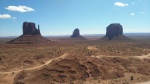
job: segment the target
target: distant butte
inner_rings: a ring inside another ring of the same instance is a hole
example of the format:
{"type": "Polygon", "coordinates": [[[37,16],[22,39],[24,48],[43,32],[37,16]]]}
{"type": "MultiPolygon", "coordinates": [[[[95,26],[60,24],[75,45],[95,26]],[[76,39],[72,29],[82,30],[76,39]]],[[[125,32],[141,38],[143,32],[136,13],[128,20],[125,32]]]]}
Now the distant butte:
{"type": "Polygon", "coordinates": [[[69,37],[74,38],[86,39],[84,37],[80,35],[80,31],[77,27],[73,32],[73,34],[69,37]]]}
{"type": "Polygon", "coordinates": [[[39,26],[38,24],[38,29],[36,28],[35,23],[31,22],[24,22],[22,27],[23,29],[23,34],[17,38],[12,40],[9,42],[7,43],[12,44],[33,44],[40,43],[44,44],[47,43],[45,44],[49,43],[47,44],[51,43],[49,44],[53,43],[53,42],[45,38],[41,35],[39,26]]]}
{"type": "Polygon", "coordinates": [[[112,23],[114,24],[110,24],[106,29],[106,35],[101,39],[106,40],[128,40],[128,38],[127,37],[123,35],[123,28],[121,24],[119,23],[112,23]]]}

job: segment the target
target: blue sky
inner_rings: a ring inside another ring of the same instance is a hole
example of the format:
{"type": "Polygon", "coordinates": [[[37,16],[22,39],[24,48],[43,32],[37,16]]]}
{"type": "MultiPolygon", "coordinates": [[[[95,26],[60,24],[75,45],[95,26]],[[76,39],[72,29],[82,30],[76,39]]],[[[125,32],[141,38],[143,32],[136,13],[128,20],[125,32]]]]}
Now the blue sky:
{"type": "Polygon", "coordinates": [[[36,23],[36,27],[39,23],[41,32],[42,35],[71,35],[73,31],[75,28],[79,28],[81,34],[104,34],[106,31],[106,27],[111,23],[119,23],[123,26],[124,32],[125,33],[134,33],[132,32],[139,33],[144,33],[150,32],[150,0],[0,0],[0,36],[18,36],[22,34],[22,23],[25,21],[32,22],[36,23]]]}

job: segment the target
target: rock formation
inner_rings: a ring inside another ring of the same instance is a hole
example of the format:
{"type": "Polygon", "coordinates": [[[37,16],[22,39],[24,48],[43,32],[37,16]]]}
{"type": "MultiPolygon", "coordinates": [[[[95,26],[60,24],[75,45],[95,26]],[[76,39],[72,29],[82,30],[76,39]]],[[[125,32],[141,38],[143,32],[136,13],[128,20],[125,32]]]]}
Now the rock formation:
{"type": "Polygon", "coordinates": [[[74,38],[78,37],[80,34],[80,32],[78,28],[77,27],[74,31],[72,36],[70,37],[74,38]]]}
{"type": "Polygon", "coordinates": [[[123,29],[121,25],[119,24],[111,24],[107,27],[106,36],[111,37],[112,35],[112,37],[116,36],[123,35],[123,29]]]}
{"type": "Polygon", "coordinates": [[[38,24],[38,29],[35,27],[35,23],[29,22],[24,22],[22,28],[23,26],[23,34],[17,38],[12,40],[9,42],[7,43],[14,44],[31,44],[40,43],[44,44],[47,43],[45,44],[49,43],[47,44],[51,43],[50,44],[54,42],[51,41],[46,39],[41,35],[39,26],[38,24]]]}
{"type": "Polygon", "coordinates": [[[106,29],[106,34],[102,39],[112,40],[113,39],[117,40],[124,39],[129,39],[123,35],[123,29],[122,25],[121,25],[118,23],[112,23],[114,24],[110,24],[106,29]]]}
{"type": "Polygon", "coordinates": [[[35,23],[29,22],[24,22],[23,25],[23,35],[41,35],[39,27],[39,24],[38,26],[38,30],[35,26],[35,23]]]}
{"type": "Polygon", "coordinates": [[[80,35],[80,30],[77,28],[73,31],[73,35],[69,36],[72,38],[85,38],[80,35]]]}

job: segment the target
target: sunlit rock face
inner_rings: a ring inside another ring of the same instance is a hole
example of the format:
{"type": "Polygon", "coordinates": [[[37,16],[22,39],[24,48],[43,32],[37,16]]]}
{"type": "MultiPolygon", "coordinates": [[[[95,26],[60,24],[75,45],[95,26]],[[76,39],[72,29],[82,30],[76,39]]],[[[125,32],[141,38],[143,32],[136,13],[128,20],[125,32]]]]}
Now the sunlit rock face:
{"type": "Polygon", "coordinates": [[[114,40],[112,39],[117,40],[127,40],[128,38],[123,35],[123,28],[121,24],[117,23],[113,23],[109,25],[106,29],[106,35],[101,39],[110,40],[114,40]]]}
{"type": "Polygon", "coordinates": [[[39,24],[38,26],[38,30],[35,26],[35,23],[29,22],[24,22],[23,25],[23,35],[41,35],[39,27],[39,24]]]}

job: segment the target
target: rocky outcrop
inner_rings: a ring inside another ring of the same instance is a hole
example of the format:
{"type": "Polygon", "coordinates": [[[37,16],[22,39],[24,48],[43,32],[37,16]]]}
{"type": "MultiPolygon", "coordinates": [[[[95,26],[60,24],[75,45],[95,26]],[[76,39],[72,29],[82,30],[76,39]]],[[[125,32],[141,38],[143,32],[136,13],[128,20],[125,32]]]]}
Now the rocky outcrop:
{"type": "Polygon", "coordinates": [[[39,25],[38,26],[38,30],[35,26],[35,23],[29,22],[24,22],[23,25],[23,35],[41,35],[39,25]]]}
{"type": "Polygon", "coordinates": [[[14,39],[7,43],[12,44],[38,44],[36,43],[41,44],[51,44],[55,43],[45,38],[41,35],[39,25],[38,26],[38,30],[35,26],[35,23],[29,22],[24,22],[22,28],[23,26],[23,34],[17,38],[14,39]]]}
{"type": "Polygon", "coordinates": [[[106,35],[101,39],[113,40],[114,39],[118,40],[125,39],[129,39],[123,35],[123,28],[121,24],[117,23],[112,23],[114,24],[110,24],[106,29],[106,35]]]}
{"type": "Polygon", "coordinates": [[[73,32],[73,34],[69,37],[74,38],[85,38],[80,35],[80,31],[77,27],[73,32]]]}

